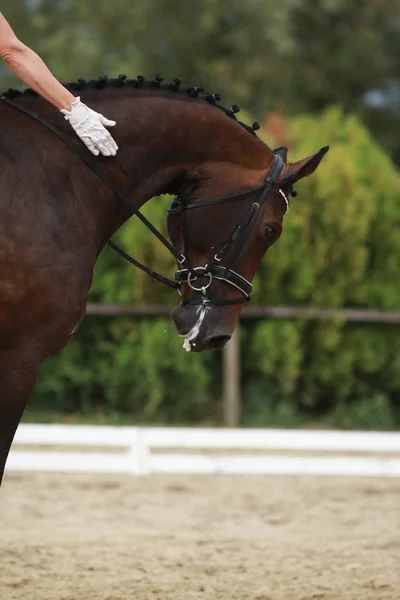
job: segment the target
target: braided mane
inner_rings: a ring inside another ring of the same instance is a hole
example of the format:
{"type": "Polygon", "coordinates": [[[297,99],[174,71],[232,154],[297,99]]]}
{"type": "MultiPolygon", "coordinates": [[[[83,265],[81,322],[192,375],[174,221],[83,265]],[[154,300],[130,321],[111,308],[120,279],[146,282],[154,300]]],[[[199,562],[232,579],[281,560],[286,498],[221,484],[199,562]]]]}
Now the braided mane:
{"type": "MultiPolygon", "coordinates": [[[[144,76],[140,75],[132,79],[127,78],[123,73],[116,78],[109,78],[103,75],[97,79],[91,80],[78,79],[78,81],[63,84],[70,92],[78,92],[88,90],[103,90],[109,88],[120,88],[125,89],[130,88],[167,91],[171,93],[198,99],[205,101],[214,106],[236,121],[240,125],[253,135],[256,135],[255,131],[259,129],[259,124],[255,122],[251,127],[243,123],[236,118],[236,114],[240,110],[238,106],[234,105],[230,108],[226,108],[219,104],[221,97],[219,93],[211,94],[205,94],[202,86],[186,86],[182,85],[182,80],[178,77],[173,78],[170,83],[163,83],[164,79],[161,75],[157,74],[152,80],[148,80],[144,76]]],[[[4,98],[13,99],[23,95],[39,95],[33,90],[29,88],[23,91],[10,89],[3,94],[4,98]]]]}

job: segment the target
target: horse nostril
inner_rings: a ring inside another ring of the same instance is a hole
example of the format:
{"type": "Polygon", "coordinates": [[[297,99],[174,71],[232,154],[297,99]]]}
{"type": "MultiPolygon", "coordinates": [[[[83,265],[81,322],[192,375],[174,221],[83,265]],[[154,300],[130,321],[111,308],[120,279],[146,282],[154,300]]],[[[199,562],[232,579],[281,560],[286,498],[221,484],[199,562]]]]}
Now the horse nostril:
{"type": "Polygon", "coordinates": [[[231,336],[227,335],[223,336],[218,336],[209,338],[206,342],[206,349],[211,350],[215,350],[222,349],[225,345],[230,339],[231,336]]]}

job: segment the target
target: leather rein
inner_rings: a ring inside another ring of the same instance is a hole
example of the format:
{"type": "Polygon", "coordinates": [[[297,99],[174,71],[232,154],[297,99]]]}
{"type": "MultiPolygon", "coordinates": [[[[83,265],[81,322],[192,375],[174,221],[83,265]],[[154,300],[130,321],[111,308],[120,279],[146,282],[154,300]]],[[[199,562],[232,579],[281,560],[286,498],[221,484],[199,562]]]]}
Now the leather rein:
{"type": "MultiPolygon", "coordinates": [[[[284,163],[281,157],[276,153],[270,172],[261,186],[236,194],[213,200],[202,201],[193,203],[186,203],[183,199],[175,198],[168,210],[169,215],[177,214],[186,210],[204,207],[231,201],[256,192],[260,193],[258,200],[253,203],[249,211],[220,250],[207,265],[196,267],[191,266],[186,256],[180,253],[150,221],[136,208],[130,203],[121,191],[116,188],[92,160],[65,135],[49,122],[39,115],[20,106],[3,95],[0,99],[21,112],[38,121],[56,135],[81,158],[88,167],[110,188],[119,201],[147,227],[171,253],[181,268],[176,271],[173,279],[164,276],[144,265],[132,257],[111,240],[106,241],[108,245],[125,259],[157,281],[175,289],[180,293],[180,287],[182,283],[187,283],[190,288],[201,293],[200,302],[193,300],[183,300],[181,304],[186,305],[203,305],[207,304],[222,305],[244,303],[250,300],[252,292],[252,284],[246,279],[227,265],[222,265],[222,260],[226,253],[240,237],[248,236],[253,228],[261,208],[265,203],[271,190],[276,191],[285,201],[285,214],[289,207],[289,201],[286,195],[276,184],[284,163]],[[242,292],[244,298],[221,300],[212,300],[206,295],[214,279],[225,281],[242,292]],[[209,278],[205,285],[198,287],[193,284],[198,278],[204,276],[209,278]]],[[[238,243],[235,250],[231,255],[229,263],[233,263],[241,248],[238,243]]]]}

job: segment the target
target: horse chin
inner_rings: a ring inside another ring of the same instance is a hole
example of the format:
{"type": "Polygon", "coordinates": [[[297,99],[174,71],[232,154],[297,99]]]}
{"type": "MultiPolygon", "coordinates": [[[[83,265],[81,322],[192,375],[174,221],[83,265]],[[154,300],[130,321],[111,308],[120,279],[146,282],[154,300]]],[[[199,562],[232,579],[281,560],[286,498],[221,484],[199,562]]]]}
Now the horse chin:
{"type": "Polygon", "coordinates": [[[220,310],[206,305],[190,305],[179,307],[173,311],[173,318],[178,334],[184,338],[183,348],[189,352],[200,352],[208,350],[215,350],[222,349],[230,338],[232,332],[222,325],[219,317],[220,310]]]}

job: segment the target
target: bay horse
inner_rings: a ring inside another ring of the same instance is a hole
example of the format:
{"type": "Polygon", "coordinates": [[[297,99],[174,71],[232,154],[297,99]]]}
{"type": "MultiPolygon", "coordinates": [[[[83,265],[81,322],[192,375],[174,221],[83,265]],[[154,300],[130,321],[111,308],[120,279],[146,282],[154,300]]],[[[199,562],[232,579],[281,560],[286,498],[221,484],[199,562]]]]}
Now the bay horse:
{"type": "Polygon", "coordinates": [[[294,163],[286,163],[287,148],[272,150],[255,135],[257,124],[250,128],[236,119],[238,107],[222,108],[218,94],[205,95],[200,87],[184,87],[179,78],[164,84],[161,75],[150,81],[141,76],[130,80],[123,74],[115,79],[82,80],[65,86],[98,112],[113,116],[118,121],[113,133],[120,149],[116,157],[91,158],[60,114],[31,90],[20,92],[11,89],[1,97],[0,112],[0,482],[14,434],[34,387],[39,367],[43,360],[66,345],[83,320],[96,259],[109,238],[133,214],[137,214],[140,207],[151,198],[163,194],[176,194],[168,214],[168,229],[171,242],[152,230],[176,257],[178,268],[173,281],[149,271],[164,283],[179,288],[182,301],[172,314],[178,333],[185,337],[186,350],[199,351],[221,348],[231,336],[243,305],[251,297],[251,282],[266,251],[281,235],[283,218],[289,204],[288,198],[298,180],[313,173],[328,149],[324,147],[314,155],[294,163]]]}

